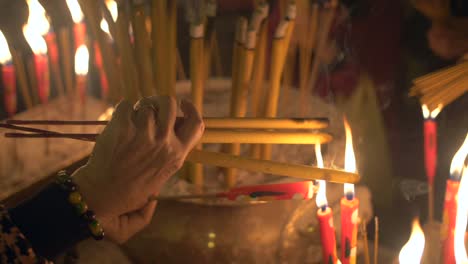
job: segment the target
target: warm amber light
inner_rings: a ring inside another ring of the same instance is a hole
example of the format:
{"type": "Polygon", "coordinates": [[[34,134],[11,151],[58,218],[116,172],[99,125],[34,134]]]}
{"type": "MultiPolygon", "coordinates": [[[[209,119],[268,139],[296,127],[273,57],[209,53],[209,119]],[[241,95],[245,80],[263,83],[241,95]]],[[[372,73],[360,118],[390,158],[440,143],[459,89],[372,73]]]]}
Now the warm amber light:
{"type": "Polygon", "coordinates": [[[43,36],[47,34],[49,32],[50,26],[48,19],[47,19],[45,10],[42,5],[37,1],[39,0],[28,0],[27,3],[28,3],[29,15],[27,24],[31,29],[34,32],[43,36]]]}
{"type": "Polygon", "coordinates": [[[1,30],[0,32],[0,64],[5,64],[11,61],[11,55],[7,41],[2,32],[1,30]]]}
{"type": "Polygon", "coordinates": [[[462,145],[459,149],[455,154],[452,160],[450,168],[450,174],[455,177],[460,178],[465,161],[465,160],[468,154],[468,132],[462,145]]]}
{"type": "Polygon", "coordinates": [[[419,221],[417,218],[413,220],[412,229],[410,237],[408,241],[402,248],[399,255],[399,264],[416,264],[420,263],[423,253],[425,245],[425,237],[420,225],[419,221]]]}
{"type": "Polygon", "coordinates": [[[72,18],[72,19],[74,22],[75,23],[81,23],[83,19],[84,15],[83,14],[80,6],[78,2],[78,0],[66,0],[66,3],[70,11],[72,18]]]}
{"type": "Polygon", "coordinates": [[[47,46],[45,41],[41,35],[32,27],[28,24],[23,27],[23,31],[24,35],[34,54],[46,54],[47,52],[47,46]]]}
{"type": "Polygon", "coordinates": [[[468,167],[463,168],[463,175],[461,179],[457,196],[457,203],[458,205],[457,210],[456,223],[454,233],[454,252],[456,263],[468,264],[468,258],[465,246],[465,233],[467,225],[468,217],[468,167]]]}
{"type": "Polygon", "coordinates": [[[114,111],[115,110],[114,107],[109,107],[108,109],[98,117],[98,120],[102,121],[109,120],[111,119],[109,118],[111,118],[114,111]]]}
{"type": "MultiPolygon", "coordinates": [[[[354,151],[353,146],[353,142],[351,129],[348,122],[346,118],[344,118],[344,123],[346,140],[345,151],[345,156],[344,167],[345,171],[352,172],[356,172],[356,160],[354,151]]],[[[344,191],[345,195],[348,194],[353,194],[354,196],[354,184],[350,184],[346,183],[344,185],[344,191]]]]}
{"type": "Polygon", "coordinates": [[[101,30],[102,30],[106,33],[110,35],[109,26],[106,20],[103,18],[102,20],[101,18],[100,26],[101,30]]]}
{"type": "Polygon", "coordinates": [[[443,107],[441,104],[435,109],[431,112],[428,108],[426,104],[423,104],[422,107],[423,116],[425,119],[432,118],[432,119],[436,118],[441,111],[443,107]]]}
{"type": "Polygon", "coordinates": [[[75,54],[75,73],[79,75],[85,75],[88,73],[89,53],[87,47],[84,45],[80,45],[82,46],[79,46],[75,54]]]}
{"type": "Polygon", "coordinates": [[[111,15],[114,22],[117,20],[118,16],[118,8],[117,3],[113,0],[109,0],[105,2],[106,6],[108,9],[111,15]]]}
{"type": "MultiPolygon", "coordinates": [[[[318,186],[318,190],[316,199],[316,203],[318,207],[320,207],[327,206],[328,202],[326,196],[326,182],[323,180],[317,180],[318,186]]],[[[323,160],[321,150],[321,145],[319,144],[315,144],[315,151],[317,162],[317,167],[322,168],[324,167],[323,162],[323,160]]]]}

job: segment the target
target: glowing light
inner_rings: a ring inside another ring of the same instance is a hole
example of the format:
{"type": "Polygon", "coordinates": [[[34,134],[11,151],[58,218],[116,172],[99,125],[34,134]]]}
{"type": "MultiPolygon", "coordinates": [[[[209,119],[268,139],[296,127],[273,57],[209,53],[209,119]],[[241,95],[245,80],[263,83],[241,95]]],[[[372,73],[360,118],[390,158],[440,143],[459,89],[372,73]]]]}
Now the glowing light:
{"type": "MultiPolygon", "coordinates": [[[[328,202],[326,196],[326,181],[322,180],[317,180],[318,188],[316,199],[316,203],[318,207],[323,207],[328,205],[328,202]]],[[[319,144],[315,144],[315,153],[317,161],[317,167],[322,168],[324,167],[323,162],[323,160],[321,150],[321,145],[319,144]]]]}
{"type": "Polygon", "coordinates": [[[111,118],[114,111],[115,110],[114,107],[109,107],[108,109],[98,117],[98,120],[102,121],[106,120],[110,120],[110,118],[111,118]]]}
{"type": "Polygon", "coordinates": [[[11,61],[11,55],[7,41],[2,32],[0,30],[0,64],[5,64],[11,61]]]}
{"type": "Polygon", "coordinates": [[[412,230],[410,237],[408,241],[402,248],[399,255],[399,264],[416,264],[421,262],[421,260],[425,245],[425,237],[420,225],[418,219],[413,219],[412,230]]]}
{"type": "Polygon", "coordinates": [[[112,0],[105,2],[106,6],[108,9],[114,22],[117,20],[118,16],[118,7],[116,2],[112,0]]]}
{"type": "Polygon", "coordinates": [[[450,168],[450,174],[453,178],[454,177],[460,178],[465,161],[465,160],[468,154],[468,132],[462,145],[459,149],[455,154],[452,160],[450,168]]]}
{"type": "Polygon", "coordinates": [[[454,231],[454,252],[456,263],[467,264],[468,262],[468,258],[465,246],[465,233],[467,225],[468,217],[468,167],[463,168],[463,176],[460,183],[458,192],[457,197],[458,205],[457,210],[456,223],[454,231]]]}
{"type": "Polygon", "coordinates": [[[42,6],[38,1],[39,0],[29,0],[27,1],[28,5],[29,13],[28,21],[27,23],[30,28],[37,33],[43,36],[47,34],[49,32],[50,26],[48,19],[47,19],[45,10],[42,6]]]}
{"type": "Polygon", "coordinates": [[[41,35],[32,27],[31,28],[29,23],[23,27],[23,31],[24,35],[34,54],[46,54],[47,52],[47,46],[45,41],[41,35]]]}
{"type": "Polygon", "coordinates": [[[103,18],[100,23],[100,27],[103,31],[109,35],[110,35],[109,26],[106,20],[103,18]]]}
{"type": "MultiPolygon", "coordinates": [[[[344,123],[346,140],[345,151],[345,162],[344,167],[345,171],[350,172],[356,172],[356,160],[353,148],[353,144],[352,133],[348,122],[346,118],[344,118],[344,123]]],[[[350,194],[354,195],[354,184],[350,184],[346,183],[344,185],[344,191],[345,195],[350,194]]]]}
{"type": "Polygon", "coordinates": [[[79,46],[75,54],[75,73],[79,75],[85,75],[88,73],[89,53],[87,47],[84,45],[80,45],[82,46],[79,46]]]}
{"type": "Polygon", "coordinates": [[[430,118],[435,119],[441,111],[443,107],[443,105],[438,105],[438,107],[431,112],[430,111],[427,106],[428,105],[424,104],[422,106],[422,110],[424,119],[426,119],[430,118]]]}
{"type": "Polygon", "coordinates": [[[75,23],[81,23],[83,19],[84,15],[83,14],[80,6],[78,2],[78,0],[66,0],[66,3],[70,11],[72,18],[72,19],[74,22],[75,23]]]}

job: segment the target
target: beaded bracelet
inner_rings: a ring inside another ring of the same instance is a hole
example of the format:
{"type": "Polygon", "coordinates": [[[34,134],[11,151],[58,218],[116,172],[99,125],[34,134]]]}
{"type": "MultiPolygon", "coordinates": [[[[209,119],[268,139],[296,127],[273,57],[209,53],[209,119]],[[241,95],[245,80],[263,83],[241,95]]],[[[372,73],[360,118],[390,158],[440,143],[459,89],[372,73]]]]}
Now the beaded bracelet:
{"type": "Polygon", "coordinates": [[[102,240],[104,237],[104,231],[100,224],[96,218],[95,214],[91,209],[90,211],[87,204],[86,204],[78,190],[78,186],[73,182],[71,176],[66,173],[66,171],[60,171],[56,180],[56,183],[64,189],[68,194],[67,198],[69,203],[73,206],[79,216],[83,219],[87,226],[91,236],[96,240],[102,240]]]}

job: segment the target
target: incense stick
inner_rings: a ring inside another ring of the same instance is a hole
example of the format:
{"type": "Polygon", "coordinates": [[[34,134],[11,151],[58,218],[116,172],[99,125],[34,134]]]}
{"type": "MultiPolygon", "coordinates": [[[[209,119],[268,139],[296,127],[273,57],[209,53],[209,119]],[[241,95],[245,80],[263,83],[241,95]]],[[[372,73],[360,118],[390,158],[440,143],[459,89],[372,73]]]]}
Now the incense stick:
{"type": "MultiPolygon", "coordinates": [[[[280,129],[284,130],[307,129],[322,129],[328,127],[329,123],[328,118],[204,118],[203,120],[206,128],[222,128],[229,129],[227,128],[240,129],[280,129]]],[[[107,125],[109,121],[95,120],[17,120],[11,119],[4,121],[8,124],[27,125],[107,125]]],[[[177,122],[181,122],[183,118],[178,117],[177,122]]]]}
{"type": "Polygon", "coordinates": [[[370,259],[369,250],[367,234],[367,227],[365,221],[363,221],[362,224],[362,233],[363,237],[364,251],[364,263],[366,264],[370,264],[370,259]]]}
{"type": "Polygon", "coordinates": [[[134,49],[135,51],[139,77],[140,81],[140,92],[144,97],[154,95],[155,91],[153,87],[153,79],[152,75],[153,71],[151,59],[150,48],[150,41],[148,33],[145,27],[145,19],[144,8],[143,4],[135,3],[134,0],[133,10],[132,23],[135,40],[135,44],[134,49]]]}
{"type": "Polygon", "coordinates": [[[73,90],[74,72],[71,54],[72,50],[72,46],[70,41],[71,33],[68,27],[63,27],[58,31],[60,50],[60,54],[61,54],[60,58],[62,61],[64,75],[65,87],[66,93],[71,94],[72,90],[73,90]]]}
{"type": "MultiPolygon", "coordinates": [[[[204,38],[204,24],[200,23],[195,24],[195,22],[190,25],[190,34],[191,38],[190,45],[190,72],[192,99],[194,105],[199,112],[203,114],[203,99],[205,79],[204,55],[202,54],[205,52],[204,43],[203,36],[204,38]]],[[[190,177],[195,186],[200,189],[203,185],[203,167],[199,164],[190,164],[190,177]]],[[[195,149],[200,149],[203,147],[199,144],[195,149]]]]}
{"type": "Polygon", "coordinates": [[[116,23],[116,34],[115,38],[117,46],[119,51],[121,63],[119,68],[124,81],[124,97],[133,103],[137,101],[139,97],[139,89],[140,85],[137,71],[137,67],[133,53],[132,45],[130,41],[129,34],[129,20],[126,12],[124,6],[119,6],[118,11],[118,17],[116,23]]]}
{"type": "MultiPolygon", "coordinates": [[[[312,144],[322,144],[330,142],[332,140],[332,136],[326,133],[313,133],[291,132],[258,131],[235,131],[215,129],[205,131],[199,143],[214,143],[227,144],[233,143],[242,144],[299,144],[303,145],[312,144]]],[[[35,134],[13,133],[6,133],[6,137],[25,138],[70,138],[74,139],[79,138],[84,138],[88,140],[94,140],[100,135],[93,133],[62,133],[46,130],[35,134]]],[[[0,127],[21,130],[20,128],[13,128],[9,127],[5,124],[0,124],[0,127]]]]}
{"type": "Polygon", "coordinates": [[[374,235],[374,264],[378,264],[378,260],[379,242],[379,219],[376,215],[374,218],[374,226],[375,230],[374,235]]]}
{"type": "Polygon", "coordinates": [[[32,96],[31,98],[30,90],[27,79],[26,69],[24,63],[22,54],[18,51],[16,49],[12,48],[10,51],[17,75],[19,83],[21,93],[27,109],[30,109],[33,105],[32,96]]]}

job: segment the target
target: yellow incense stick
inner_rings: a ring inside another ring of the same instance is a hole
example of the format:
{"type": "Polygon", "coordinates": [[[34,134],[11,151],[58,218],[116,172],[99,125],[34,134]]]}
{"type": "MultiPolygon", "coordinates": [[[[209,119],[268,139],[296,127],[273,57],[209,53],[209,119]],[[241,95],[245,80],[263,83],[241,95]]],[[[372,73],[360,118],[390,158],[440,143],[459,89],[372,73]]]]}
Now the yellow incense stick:
{"type": "Polygon", "coordinates": [[[28,84],[27,77],[26,69],[24,63],[22,54],[16,49],[12,48],[10,52],[12,56],[12,60],[15,67],[15,70],[18,77],[19,85],[21,94],[25,103],[27,109],[29,109],[33,106],[33,102],[32,97],[30,93],[30,89],[28,84]]]}
{"type": "Polygon", "coordinates": [[[132,23],[135,40],[135,45],[134,47],[135,51],[138,70],[139,77],[140,81],[140,91],[143,96],[149,96],[154,95],[155,92],[153,84],[153,79],[152,75],[153,71],[152,66],[150,51],[150,47],[151,45],[148,32],[146,30],[144,8],[144,6],[140,4],[133,7],[132,23]]]}

